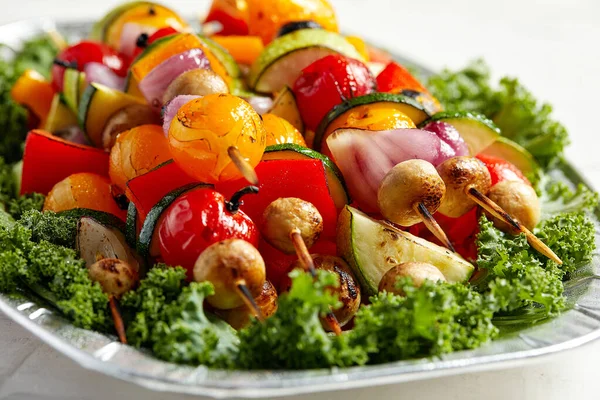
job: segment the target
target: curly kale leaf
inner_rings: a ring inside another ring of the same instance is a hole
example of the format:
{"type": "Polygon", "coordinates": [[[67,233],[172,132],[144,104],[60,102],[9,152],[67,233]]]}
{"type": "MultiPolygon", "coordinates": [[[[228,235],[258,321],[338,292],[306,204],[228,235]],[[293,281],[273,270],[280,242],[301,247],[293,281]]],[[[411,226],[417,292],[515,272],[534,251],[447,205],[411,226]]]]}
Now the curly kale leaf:
{"type": "Polygon", "coordinates": [[[45,199],[45,196],[39,193],[30,193],[11,200],[7,205],[7,209],[14,219],[20,219],[26,212],[31,211],[35,211],[39,212],[42,210],[45,199]]]}
{"type": "Polygon", "coordinates": [[[581,183],[573,190],[564,182],[549,179],[545,176],[539,186],[541,194],[540,198],[542,213],[542,220],[560,213],[573,212],[592,212],[594,208],[598,206],[598,194],[592,191],[581,183]]]}
{"type": "Polygon", "coordinates": [[[75,248],[76,241],[78,220],[75,218],[62,216],[50,211],[42,212],[35,210],[31,210],[25,212],[18,222],[24,227],[32,231],[32,241],[47,241],[56,245],[63,246],[71,248],[75,248]]]}
{"type": "Polygon", "coordinates": [[[538,254],[530,247],[524,234],[511,237],[495,228],[492,223],[483,216],[480,221],[480,232],[477,237],[478,255],[477,264],[480,269],[479,277],[471,282],[480,291],[488,294],[495,301],[497,310],[509,312],[536,303],[544,306],[544,312],[548,315],[557,314],[564,306],[563,286],[561,279],[562,274],[555,268],[546,268],[540,260],[538,254]]]}
{"type": "Polygon", "coordinates": [[[263,323],[254,320],[249,326],[239,332],[240,339],[239,354],[237,362],[238,367],[252,369],[298,369],[358,365],[364,364],[367,360],[365,349],[359,346],[354,347],[349,344],[349,335],[334,336],[327,333],[321,323],[321,318],[330,308],[339,306],[338,299],[324,288],[338,284],[336,275],[319,270],[316,281],[307,273],[294,270],[291,274],[293,284],[290,292],[279,297],[278,311],[263,323]]]}
{"type": "Polygon", "coordinates": [[[214,287],[209,282],[198,283],[194,282],[184,288],[178,299],[165,307],[163,313],[163,319],[157,323],[152,332],[153,350],[156,356],[167,361],[195,365],[201,364],[216,367],[232,367],[239,343],[235,330],[225,322],[205,312],[203,308],[203,302],[206,297],[214,294],[214,287]]]}
{"type": "Polygon", "coordinates": [[[383,292],[371,298],[371,304],[360,309],[356,316],[354,329],[350,333],[352,345],[366,348],[369,352],[369,363],[381,363],[403,359],[432,356],[459,350],[475,348],[497,336],[497,330],[492,323],[493,309],[487,303],[486,298],[462,284],[435,283],[427,281],[419,288],[415,287],[410,278],[399,279],[398,286],[406,295],[402,297],[391,293],[383,292]]]}
{"type": "Polygon", "coordinates": [[[558,257],[563,261],[563,265],[558,265],[549,260],[547,262],[549,268],[558,269],[562,274],[571,273],[581,266],[590,262],[592,258],[592,254],[596,247],[595,243],[595,226],[591,219],[581,212],[572,212],[568,213],[561,213],[549,219],[544,220],[535,231],[536,235],[555,252],[558,257]]]}
{"type": "Polygon", "coordinates": [[[127,336],[130,344],[137,347],[152,346],[151,334],[156,324],[164,318],[164,308],[179,297],[186,283],[186,272],[182,267],[172,268],[162,264],[158,264],[151,269],[135,291],[127,292],[121,300],[121,304],[124,316],[127,322],[127,336]]]}
{"type": "Polygon", "coordinates": [[[561,155],[564,149],[569,142],[567,132],[563,125],[552,118],[552,107],[548,104],[539,102],[517,79],[506,77],[502,78],[497,86],[493,84],[488,66],[481,60],[476,60],[463,69],[456,71],[445,70],[440,73],[429,78],[427,86],[430,90],[448,110],[477,112],[485,115],[492,120],[500,129],[503,135],[525,147],[536,159],[542,167],[546,167],[561,155]]]}
{"type": "Polygon", "coordinates": [[[32,241],[32,231],[17,223],[10,227],[0,227],[0,259],[7,262],[0,265],[0,290],[4,292],[14,291],[18,287],[29,289],[56,307],[79,327],[104,331],[110,329],[111,321],[108,310],[108,298],[103,292],[99,284],[91,281],[83,260],[79,259],[74,250],[53,244],[44,240],[38,242],[32,241]]]}

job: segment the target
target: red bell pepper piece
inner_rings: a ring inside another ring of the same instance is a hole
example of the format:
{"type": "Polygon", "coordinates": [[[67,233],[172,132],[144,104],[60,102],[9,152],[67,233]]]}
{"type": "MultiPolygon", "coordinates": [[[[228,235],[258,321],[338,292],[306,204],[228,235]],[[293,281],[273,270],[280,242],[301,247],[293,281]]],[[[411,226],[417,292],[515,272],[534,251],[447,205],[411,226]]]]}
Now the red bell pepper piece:
{"type": "MultiPolygon", "coordinates": [[[[245,197],[241,208],[254,222],[259,222],[265,209],[272,201],[282,197],[296,197],[312,203],[319,211],[323,218],[324,230],[321,236],[325,238],[335,238],[338,213],[328,189],[324,166],[320,160],[302,159],[286,159],[282,160],[266,160],[259,163],[255,169],[259,182],[259,194],[245,197]]],[[[215,188],[227,198],[230,198],[236,191],[249,184],[243,179],[233,181],[218,183],[215,188]]]]}
{"type": "Polygon", "coordinates": [[[140,220],[143,221],[154,205],[156,205],[165,195],[178,188],[179,188],[198,181],[188,175],[171,159],[155,169],[137,177],[127,182],[127,186],[126,195],[136,206],[140,220]]]}
{"type": "Polygon", "coordinates": [[[398,93],[404,90],[411,90],[423,93],[429,94],[428,90],[405,68],[399,64],[392,61],[385,68],[377,77],[377,84],[379,92],[390,93],[398,93]]]}
{"type": "Polygon", "coordinates": [[[25,144],[21,188],[21,194],[36,192],[46,194],[52,189],[55,184],[75,173],[89,172],[108,177],[109,154],[102,150],[93,147],[72,143],[41,130],[32,130],[28,135],[25,144]]]}

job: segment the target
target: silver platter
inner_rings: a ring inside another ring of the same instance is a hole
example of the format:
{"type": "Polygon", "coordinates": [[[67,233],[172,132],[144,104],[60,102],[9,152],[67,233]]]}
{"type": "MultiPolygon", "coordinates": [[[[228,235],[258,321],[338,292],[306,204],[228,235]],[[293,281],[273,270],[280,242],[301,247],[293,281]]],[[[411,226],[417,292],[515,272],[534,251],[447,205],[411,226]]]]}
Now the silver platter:
{"type": "MultiPolygon", "coordinates": [[[[556,318],[533,326],[513,326],[499,339],[475,350],[458,352],[438,358],[403,361],[374,366],[297,371],[226,371],[175,365],[155,359],[150,353],[119,344],[115,337],[75,328],[65,319],[45,306],[38,298],[0,295],[0,310],[49,345],[86,368],[155,390],[201,395],[217,398],[254,398],[290,395],[382,385],[522,364],[542,356],[578,347],[600,337],[600,255],[595,253],[592,264],[578,271],[565,286],[569,309],[556,318]]],[[[91,25],[83,23],[54,24],[51,20],[28,20],[0,26],[0,42],[18,48],[21,41],[50,29],[57,29],[71,39],[84,36],[91,25]]],[[[566,163],[557,173],[561,178],[574,184],[583,182],[581,175],[566,163]]],[[[596,242],[600,249],[600,234],[598,219],[596,242]]],[[[595,213],[597,220],[600,215],[599,208],[595,213]]],[[[401,62],[410,62],[398,57],[401,62]]]]}

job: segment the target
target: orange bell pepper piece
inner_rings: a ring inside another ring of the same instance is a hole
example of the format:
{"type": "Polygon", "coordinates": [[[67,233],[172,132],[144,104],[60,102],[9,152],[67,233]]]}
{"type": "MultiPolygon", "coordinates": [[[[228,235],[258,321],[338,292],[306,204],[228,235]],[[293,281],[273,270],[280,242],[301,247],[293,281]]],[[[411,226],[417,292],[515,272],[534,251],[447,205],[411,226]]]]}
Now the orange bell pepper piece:
{"type": "Polygon", "coordinates": [[[15,83],[11,91],[11,98],[17,103],[26,107],[31,111],[42,121],[46,120],[49,113],[55,92],[51,84],[38,72],[32,69],[27,69],[18,79],[15,83]]]}
{"type": "Polygon", "coordinates": [[[216,42],[226,49],[238,63],[242,64],[251,65],[260,55],[264,48],[261,38],[257,36],[222,36],[216,35],[211,37],[216,42]]]}
{"type": "Polygon", "coordinates": [[[363,57],[366,61],[370,61],[370,59],[369,50],[367,45],[362,38],[361,38],[357,36],[348,36],[347,35],[346,40],[352,44],[355,48],[363,57]]]}

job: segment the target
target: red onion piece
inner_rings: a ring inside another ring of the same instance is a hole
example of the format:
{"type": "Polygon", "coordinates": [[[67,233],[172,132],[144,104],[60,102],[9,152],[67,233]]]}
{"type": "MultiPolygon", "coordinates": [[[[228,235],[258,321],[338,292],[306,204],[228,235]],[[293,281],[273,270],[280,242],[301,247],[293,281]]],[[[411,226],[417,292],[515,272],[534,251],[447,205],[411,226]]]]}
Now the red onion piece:
{"type": "Polygon", "coordinates": [[[118,51],[130,57],[132,57],[136,49],[137,40],[140,35],[145,33],[150,37],[157,29],[153,27],[130,22],[123,25],[118,51]]]}
{"type": "Polygon", "coordinates": [[[369,131],[357,129],[339,129],[327,138],[327,143],[336,163],[342,172],[351,196],[362,210],[366,212],[378,212],[377,197],[377,191],[384,176],[398,163],[412,159],[421,159],[436,165],[455,155],[442,150],[442,141],[433,132],[417,129],[399,129],[384,131],[369,131]]]}
{"type": "Polygon", "coordinates": [[[164,106],[162,110],[163,124],[163,130],[167,138],[168,134],[171,123],[177,112],[183,105],[194,99],[201,97],[197,95],[179,95],[175,97],[164,106]]]}
{"type": "Polygon", "coordinates": [[[123,91],[125,84],[125,78],[121,77],[117,75],[107,66],[101,63],[94,62],[90,62],[85,65],[83,71],[85,74],[87,83],[91,83],[92,82],[101,84],[111,88],[123,91]]]}
{"type": "Polygon", "coordinates": [[[273,100],[271,97],[261,96],[251,96],[249,97],[243,97],[243,99],[247,101],[254,109],[258,114],[262,115],[268,112],[272,108],[273,104],[273,100]]]}
{"type": "Polygon", "coordinates": [[[201,49],[192,49],[173,56],[162,62],[146,75],[139,84],[139,88],[142,93],[149,104],[159,110],[162,105],[162,97],[170,83],[182,73],[195,69],[210,69],[210,63],[201,49]]]}
{"type": "Polygon", "coordinates": [[[450,124],[442,121],[435,121],[427,124],[423,129],[435,133],[442,142],[442,146],[443,152],[446,152],[452,156],[462,156],[469,155],[469,151],[467,145],[456,128],[450,124]]]}

